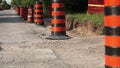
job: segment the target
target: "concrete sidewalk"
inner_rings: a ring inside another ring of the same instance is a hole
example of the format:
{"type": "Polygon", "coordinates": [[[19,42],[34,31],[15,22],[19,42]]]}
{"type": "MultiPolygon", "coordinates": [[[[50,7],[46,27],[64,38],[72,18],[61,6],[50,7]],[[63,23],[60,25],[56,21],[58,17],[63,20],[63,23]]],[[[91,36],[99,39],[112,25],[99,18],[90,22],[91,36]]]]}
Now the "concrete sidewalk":
{"type": "Polygon", "coordinates": [[[0,45],[2,48],[2,50],[0,52],[0,68],[104,68],[104,49],[103,36],[87,37],[80,37],[67,32],[68,35],[72,37],[72,39],[66,40],[50,40],[44,39],[50,35],[50,29],[47,27],[40,27],[30,23],[26,23],[18,16],[14,10],[6,10],[4,11],[0,11],[0,45]]]}

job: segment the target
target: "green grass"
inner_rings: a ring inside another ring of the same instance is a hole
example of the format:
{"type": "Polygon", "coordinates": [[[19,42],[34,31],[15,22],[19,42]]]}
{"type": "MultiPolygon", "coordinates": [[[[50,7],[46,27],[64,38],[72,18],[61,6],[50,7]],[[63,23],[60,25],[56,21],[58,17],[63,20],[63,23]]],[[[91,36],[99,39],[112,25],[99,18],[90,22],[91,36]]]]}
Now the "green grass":
{"type": "Polygon", "coordinates": [[[91,14],[89,15],[85,13],[76,13],[74,14],[67,14],[69,15],[73,18],[75,19],[76,18],[80,20],[82,22],[84,22],[86,20],[92,20],[95,25],[104,23],[104,14],[91,14]]]}

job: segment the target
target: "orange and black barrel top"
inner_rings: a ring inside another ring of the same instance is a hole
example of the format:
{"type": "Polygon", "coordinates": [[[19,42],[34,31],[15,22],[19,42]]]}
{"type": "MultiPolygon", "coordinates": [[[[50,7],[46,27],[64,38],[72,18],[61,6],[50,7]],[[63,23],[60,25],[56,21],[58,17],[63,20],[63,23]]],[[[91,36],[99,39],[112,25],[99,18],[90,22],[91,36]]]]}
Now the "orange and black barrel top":
{"type": "Polygon", "coordinates": [[[33,7],[31,5],[28,9],[27,21],[29,22],[33,22],[33,7]]]}
{"type": "Polygon", "coordinates": [[[42,2],[38,3],[38,1],[34,6],[34,23],[40,25],[44,25],[43,10],[42,2]]]}
{"type": "Polygon", "coordinates": [[[104,26],[105,31],[104,29],[105,39],[105,68],[120,68],[120,0],[104,0],[105,6],[105,12],[104,23],[105,21],[104,25],[105,27],[104,26]]]}
{"type": "Polygon", "coordinates": [[[27,20],[27,17],[28,9],[29,8],[25,7],[23,12],[24,20],[27,20]]]}
{"type": "Polygon", "coordinates": [[[65,39],[69,39],[70,37],[69,38],[66,34],[65,19],[65,6],[63,0],[53,0],[52,7],[52,18],[51,23],[52,21],[51,35],[48,39],[57,40],[65,39]]]}

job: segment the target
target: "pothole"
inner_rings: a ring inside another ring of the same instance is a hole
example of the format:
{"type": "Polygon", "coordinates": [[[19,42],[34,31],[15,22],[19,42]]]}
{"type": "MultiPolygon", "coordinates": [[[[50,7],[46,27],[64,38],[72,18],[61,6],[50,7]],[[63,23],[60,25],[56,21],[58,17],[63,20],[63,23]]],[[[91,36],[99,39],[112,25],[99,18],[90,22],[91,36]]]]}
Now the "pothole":
{"type": "Polygon", "coordinates": [[[32,46],[18,46],[21,48],[30,48],[32,46]]]}
{"type": "Polygon", "coordinates": [[[0,51],[4,50],[3,49],[0,45],[0,51]]]}
{"type": "Polygon", "coordinates": [[[42,36],[46,36],[46,34],[41,34],[42,36]]]}
{"type": "Polygon", "coordinates": [[[4,44],[0,42],[0,46],[2,44],[4,44]]]}

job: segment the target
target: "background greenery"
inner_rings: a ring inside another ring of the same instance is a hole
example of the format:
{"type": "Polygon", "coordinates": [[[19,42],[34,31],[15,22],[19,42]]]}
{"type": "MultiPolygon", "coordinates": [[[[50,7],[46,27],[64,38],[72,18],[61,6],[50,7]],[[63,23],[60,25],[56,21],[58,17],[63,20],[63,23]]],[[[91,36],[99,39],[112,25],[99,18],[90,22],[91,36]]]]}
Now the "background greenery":
{"type": "Polygon", "coordinates": [[[3,9],[9,9],[11,6],[8,4],[7,3],[5,0],[0,0],[0,8],[3,9]]]}
{"type": "MultiPolygon", "coordinates": [[[[65,2],[66,9],[65,7],[67,13],[68,11],[69,13],[72,12],[70,13],[79,12],[86,12],[88,4],[88,0],[67,0],[63,1],[65,2]]],[[[36,1],[41,2],[43,2],[44,8],[44,13],[48,15],[48,6],[50,6],[50,5],[52,1],[53,0],[12,0],[11,5],[13,7],[17,7],[21,5],[22,6],[27,7],[31,5],[34,5],[36,1]]]]}
{"type": "Polygon", "coordinates": [[[83,22],[87,20],[89,20],[94,21],[92,22],[96,25],[103,24],[104,22],[104,14],[92,14],[80,13],[76,13],[72,14],[67,14],[69,15],[73,18],[75,19],[79,19],[82,23],[83,22]]]}
{"type": "MultiPolygon", "coordinates": [[[[103,23],[103,14],[95,14],[87,15],[86,13],[88,5],[88,0],[66,0],[64,1],[65,5],[66,13],[70,15],[74,18],[81,19],[79,20],[84,21],[90,19],[95,23],[93,24],[98,24],[103,23]]],[[[12,0],[11,5],[13,7],[23,6],[26,7],[33,5],[37,2],[36,1],[44,3],[43,4],[44,14],[45,16],[49,16],[49,11],[48,13],[49,9],[48,8],[52,2],[52,0],[12,0]]]]}

